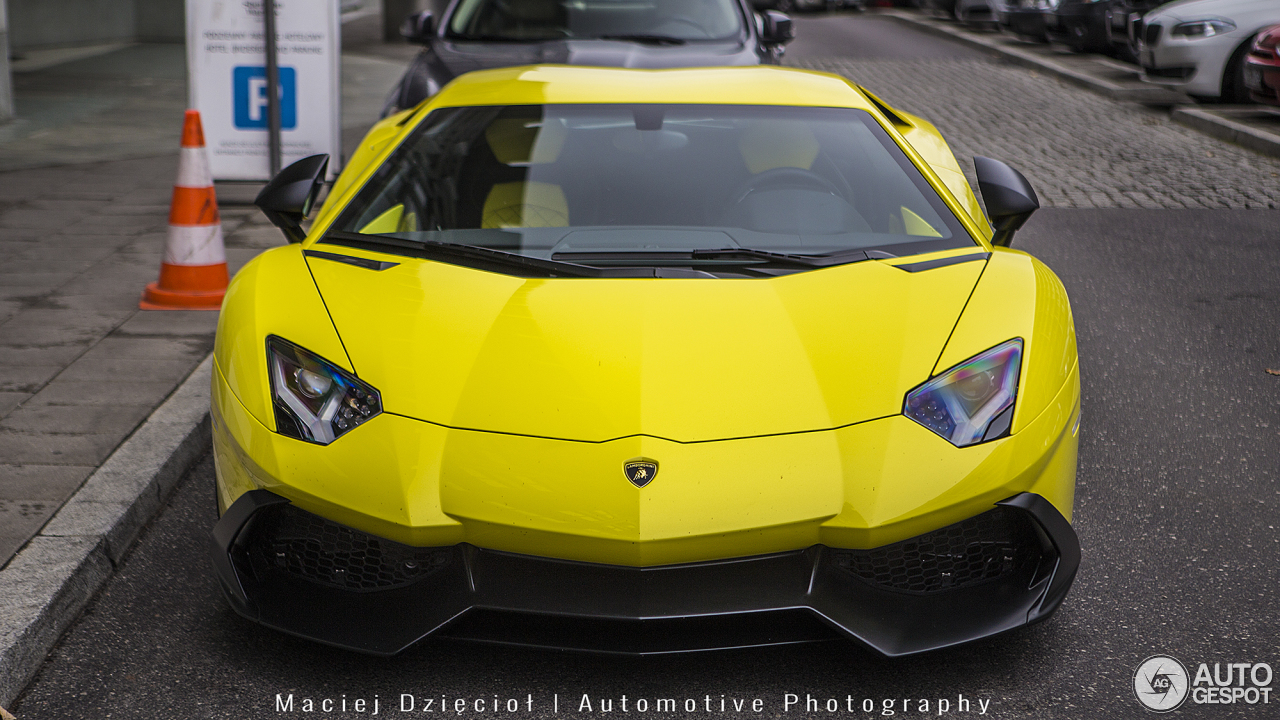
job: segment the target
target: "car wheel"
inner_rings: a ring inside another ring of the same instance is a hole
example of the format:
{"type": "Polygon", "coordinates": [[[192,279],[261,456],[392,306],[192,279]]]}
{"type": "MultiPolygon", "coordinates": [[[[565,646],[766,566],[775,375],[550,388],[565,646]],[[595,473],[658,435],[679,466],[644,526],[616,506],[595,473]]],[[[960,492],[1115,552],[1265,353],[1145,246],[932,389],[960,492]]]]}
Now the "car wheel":
{"type": "Polygon", "coordinates": [[[1239,104],[1253,103],[1244,80],[1245,55],[1253,38],[1249,38],[1234,51],[1225,68],[1220,96],[1220,101],[1224,103],[1239,104]]]}

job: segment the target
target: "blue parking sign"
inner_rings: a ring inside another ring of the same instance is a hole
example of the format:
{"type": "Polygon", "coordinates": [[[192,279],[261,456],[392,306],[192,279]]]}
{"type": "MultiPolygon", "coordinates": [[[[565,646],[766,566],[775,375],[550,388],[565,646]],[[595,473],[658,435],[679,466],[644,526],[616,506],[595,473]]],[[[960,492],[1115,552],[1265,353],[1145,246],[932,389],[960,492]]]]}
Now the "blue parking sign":
{"type": "MultiPolygon", "coordinates": [[[[237,129],[266,129],[268,124],[266,67],[260,66],[238,66],[233,68],[234,124],[237,129]]],[[[294,68],[281,66],[278,70],[280,93],[281,129],[295,129],[297,124],[297,89],[296,72],[294,68]]]]}

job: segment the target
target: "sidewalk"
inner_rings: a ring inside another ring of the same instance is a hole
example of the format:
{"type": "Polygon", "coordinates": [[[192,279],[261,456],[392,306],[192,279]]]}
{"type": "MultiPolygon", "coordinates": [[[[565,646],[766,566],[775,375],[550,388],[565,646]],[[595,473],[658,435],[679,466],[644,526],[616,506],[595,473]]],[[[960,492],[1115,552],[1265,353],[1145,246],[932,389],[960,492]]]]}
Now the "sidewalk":
{"type": "MultiPolygon", "coordinates": [[[[186,99],[185,51],[182,45],[135,44],[32,53],[14,69],[18,122],[0,127],[0,707],[20,692],[62,632],[107,577],[185,469],[208,447],[208,370],[218,313],[140,311],[137,305],[143,287],[158,278],[186,99]]],[[[343,24],[343,148],[348,155],[378,115],[385,97],[417,49],[380,40],[381,16],[362,11],[343,24]]],[[[262,250],[284,243],[283,236],[250,204],[256,185],[218,185],[229,270],[233,273],[262,250]]]]}
{"type": "MultiPolygon", "coordinates": [[[[88,49],[69,61],[42,67],[38,57],[14,73],[19,122],[0,127],[0,567],[4,566],[132,431],[180,384],[212,349],[216,312],[141,312],[136,305],[143,286],[157,278],[163,248],[183,113],[186,105],[185,51],[182,45],[147,44],[88,49]]],[[[344,143],[353,147],[377,115],[384,96],[401,72],[414,49],[400,44],[382,48],[375,35],[379,20],[375,14],[348,25],[344,46],[344,143]]],[[[284,238],[253,207],[229,206],[228,200],[252,198],[255,187],[219,187],[228,261],[232,273],[264,249],[282,243],[284,238]]]]}

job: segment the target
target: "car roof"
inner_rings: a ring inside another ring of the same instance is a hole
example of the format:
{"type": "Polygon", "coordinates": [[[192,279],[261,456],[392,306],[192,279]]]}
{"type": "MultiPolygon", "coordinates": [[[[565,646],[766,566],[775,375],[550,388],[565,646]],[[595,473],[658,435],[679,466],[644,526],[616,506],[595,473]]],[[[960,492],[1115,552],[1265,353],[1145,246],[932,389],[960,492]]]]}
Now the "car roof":
{"type": "Polygon", "coordinates": [[[454,80],[429,103],[433,108],[467,106],[616,103],[709,104],[802,106],[859,108],[877,114],[874,107],[856,86],[840,76],[798,69],[764,66],[676,69],[627,69],[553,65],[493,69],[469,73],[454,80]]]}

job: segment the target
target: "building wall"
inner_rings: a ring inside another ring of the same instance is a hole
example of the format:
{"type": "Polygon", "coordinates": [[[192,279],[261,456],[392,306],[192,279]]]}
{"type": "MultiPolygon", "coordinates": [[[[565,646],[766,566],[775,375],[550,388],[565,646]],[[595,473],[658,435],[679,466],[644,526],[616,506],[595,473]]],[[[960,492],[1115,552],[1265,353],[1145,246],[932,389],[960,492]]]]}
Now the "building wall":
{"type": "Polygon", "coordinates": [[[185,3],[181,0],[135,0],[136,38],[144,42],[185,42],[185,3]]]}
{"type": "Polygon", "coordinates": [[[26,49],[133,41],[161,41],[182,42],[185,36],[184,15],[184,0],[8,0],[9,22],[9,43],[16,53],[26,49]]]}

